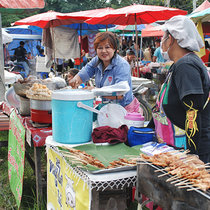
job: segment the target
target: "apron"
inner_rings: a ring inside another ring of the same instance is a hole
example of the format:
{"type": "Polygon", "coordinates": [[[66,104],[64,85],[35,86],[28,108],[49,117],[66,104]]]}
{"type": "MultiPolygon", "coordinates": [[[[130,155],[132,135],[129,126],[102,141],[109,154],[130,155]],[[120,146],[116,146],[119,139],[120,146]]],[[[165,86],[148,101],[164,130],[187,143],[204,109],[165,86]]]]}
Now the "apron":
{"type": "Polygon", "coordinates": [[[171,123],[171,122],[167,117],[163,109],[163,100],[165,95],[168,90],[172,72],[170,72],[167,77],[165,83],[163,84],[160,92],[156,102],[156,106],[153,109],[153,113],[152,113],[155,126],[156,136],[158,140],[158,142],[162,143],[164,142],[169,145],[174,146],[181,148],[185,148],[186,150],[186,138],[185,131],[171,123]]]}

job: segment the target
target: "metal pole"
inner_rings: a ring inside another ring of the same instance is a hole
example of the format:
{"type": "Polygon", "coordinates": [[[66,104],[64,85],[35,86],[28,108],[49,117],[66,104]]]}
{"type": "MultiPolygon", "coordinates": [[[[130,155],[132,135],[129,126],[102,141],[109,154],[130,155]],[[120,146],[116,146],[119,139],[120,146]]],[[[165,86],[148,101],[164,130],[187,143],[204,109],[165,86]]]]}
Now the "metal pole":
{"type": "Polygon", "coordinates": [[[3,49],[2,34],[2,27],[1,12],[0,14],[0,102],[3,101],[4,101],[5,91],[6,91],[5,88],[5,83],[4,68],[4,60],[3,49]]]}
{"type": "Polygon", "coordinates": [[[193,12],[196,8],[196,6],[197,0],[193,0],[193,12]]]}
{"type": "Polygon", "coordinates": [[[81,59],[82,45],[82,23],[80,23],[80,44],[79,42],[80,48],[80,71],[82,66],[81,64],[81,61],[82,57],[81,59]]]}
{"type": "Polygon", "coordinates": [[[140,48],[140,63],[142,58],[142,52],[141,54],[142,50],[142,33],[141,35],[140,48]]]}
{"type": "Polygon", "coordinates": [[[137,50],[136,48],[137,63],[137,77],[139,77],[139,67],[138,54],[138,35],[137,26],[136,13],[135,14],[135,25],[136,39],[136,46],[137,50]]]}

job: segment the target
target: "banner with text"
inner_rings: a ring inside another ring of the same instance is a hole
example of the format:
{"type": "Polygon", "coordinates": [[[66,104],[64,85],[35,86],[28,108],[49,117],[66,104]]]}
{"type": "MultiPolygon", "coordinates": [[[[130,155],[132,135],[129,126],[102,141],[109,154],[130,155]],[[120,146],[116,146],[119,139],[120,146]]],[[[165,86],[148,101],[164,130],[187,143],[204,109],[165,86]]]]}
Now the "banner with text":
{"type": "Polygon", "coordinates": [[[8,173],[10,185],[11,190],[15,197],[18,208],[20,207],[21,200],[23,187],[24,166],[25,158],[25,129],[21,121],[18,117],[18,116],[14,110],[10,115],[10,125],[9,132],[8,153],[8,173]]]}
{"type": "Polygon", "coordinates": [[[73,209],[79,210],[90,209],[90,190],[87,184],[79,177],[74,173],[72,169],[66,162],[60,153],[57,152],[53,149],[48,147],[47,150],[47,209],[70,209],[75,210],[73,209]]]}

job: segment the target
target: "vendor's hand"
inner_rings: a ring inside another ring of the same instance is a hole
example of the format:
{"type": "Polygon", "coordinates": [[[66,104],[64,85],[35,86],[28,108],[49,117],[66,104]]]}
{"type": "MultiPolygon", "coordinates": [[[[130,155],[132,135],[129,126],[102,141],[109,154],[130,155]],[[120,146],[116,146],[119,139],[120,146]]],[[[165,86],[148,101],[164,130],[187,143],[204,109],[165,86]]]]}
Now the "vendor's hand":
{"type": "Polygon", "coordinates": [[[95,88],[91,86],[86,86],[82,89],[91,90],[95,88]]]}
{"type": "Polygon", "coordinates": [[[69,85],[73,88],[75,89],[78,88],[78,87],[82,82],[81,78],[80,78],[77,74],[74,78],[69,81],[69,85]]]}
{"type": "Polygon", "coordinates": [[[122,100],[124,96],[122,95],[118,96],[104,96],[102,97],[110,100],[122,100]]]}

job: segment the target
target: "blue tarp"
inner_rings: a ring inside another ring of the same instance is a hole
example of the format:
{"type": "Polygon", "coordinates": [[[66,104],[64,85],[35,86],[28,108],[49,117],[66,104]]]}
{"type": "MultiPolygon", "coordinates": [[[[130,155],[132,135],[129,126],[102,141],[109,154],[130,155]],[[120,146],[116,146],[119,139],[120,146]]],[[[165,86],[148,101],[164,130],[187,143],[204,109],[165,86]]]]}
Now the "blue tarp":
{"type": "Polygon", "coordinates": [[[13,40],[12,42],[8,44],[8,49],[10,56],[13,56],[14,54],[14,49],[18,47],[20,41],[24,41],[25,43],[25,45],[24,46],[27,51],[27,52],[31,52],[33,56],[36,56],[38,54],[37,45],[41,46],[41,38],[42,30],[39,30],[38,27],[34,28],[35,27],[31,28],[30,26],[13,26],[15,27],[11,27],[5,28],[6,31],[13,36],[13,40]],[[24,38],[20,36],[24,34],[24,38]],[[33,36],[35,35],[41,35],[39,36],[33,36]]]}

